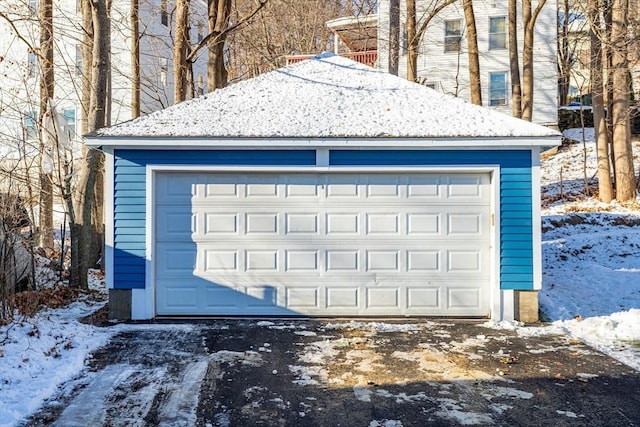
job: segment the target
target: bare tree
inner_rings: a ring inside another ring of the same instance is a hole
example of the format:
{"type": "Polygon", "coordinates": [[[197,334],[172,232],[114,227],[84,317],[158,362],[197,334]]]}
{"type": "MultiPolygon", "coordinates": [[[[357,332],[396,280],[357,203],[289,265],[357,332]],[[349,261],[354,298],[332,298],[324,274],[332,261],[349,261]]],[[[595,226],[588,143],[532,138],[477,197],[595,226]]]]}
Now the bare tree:
{"type": "MultiPolygon", "coordinates": [[[[389,65],[389,73],[397,76],[399,71],[400,43],[400,0],[389,0],[389,55],[388,59],[389,65]]],[[[413,12],[413,17],[407,16],[407,21],[414,21],[413,27],[415,28],[416,19],[415,18],[415,0],[407,0],[407,14],[413,12]]],[[[411,64],[407,66],[409,70],[414,70],[417,68],[411,64]]],[[[415,79],[408,76],[408,79],[414,81],[415,79]]],[[[412,46],[408,46],[408,50],[412,50],[412,46]]]]}
{"type": "Polygon", "coordinates": [[[588,10],[588,14],[590,25],[591,56],[590,69],[594,130],[596,138],[597,154],[597,169],[599,190],[598,194],[601,201],[608,203],[613,199],[613,190],[611,178],[611,171],[609,159],[609,137],[605,120],[605,114],[603,94],[603,58],[602,45],[599,32],[600,28],[600,11],[602,6],[600,0],[589,0],[588,10]]]}
{"type": "Polygon", "coordinates": [[[174,84],[174,102],[177,103],[185,100],[186,98],[188,83],[188,65],[186,59],[187,55],[187,51],[190,45],[189,38],[189,0],[176,0],[176,18],[173,54],[174,84]]]}
{"type": "Polygon", "coordinates": [[[224,47],[227,33],[224,31],[229,25],[229,21],[231,10],[231,0],[208,0],[208,14],[209,32],[211,35],[211,39],[208,43],[208,87],[210,91],[215,89],[224,87],[227,83],[228,75],[224,60],[224,47]]]}
{"type": "Polygon", "coordinates": [[[469,81],[470,85],[471,101],[473,104],[482,105],[482,96],[480,74],[479,56],[477,38],[477,33],[474,9],[472,0],[463,0],[463,6],[465,17],[467,37],[469,64],[469,81]]]}
{"type": "MultiPolygon", "coordinates": [[[[229,82],[255,76],[285,65],[287,56],[322,52],[331,49],[331,43],[334,39],[332,31],[324,24],[328,21],[345,15],[356,16],[369,15],[372,11],[371,5],[366,2],[356,5],[351,2],[335,1],[319,1],[280,0],[269,2],[242,30],[229,33],[226,45],[227,66],[229,82]],[[284,20],[288,25],[281,25],[284,20]]],[[[242,6],[233,10],[232,18],[234,22],[251,10],[252,2],[244,0],[242,6]]]]}
{"type": "MultiPolygon", "coordinates": [[[[71,280],[72,285],[84,288],[88,288],[87,277],[88,269],[95,264],[99,256],[95,251],[95,201],[97,193],[102,191],[101,187],[96,190],[96,184],[101,181],[100,176],[103,172],[103,154],[97,150],[84,148],[84,157],[79,176],[73,214],[70,220],[72,247],[71,280]]],[[[87,130],[90,132],[108,125],[108,111],[110,97],[108,93],[109,86],[110,50],[110,25],[109,18],[110,0],[92,0],[83,2],[83,6],[89,6],[92,26],[93,30],[91,80],[88,110],[87,130]]]]}
{"type": "Polygon", "coordinates": [[[424,12],[421,20],[416,19],[416,13],[415,0],[407,0],[407,22],[412,21],[416,24],[412,24],[415,29],[410,35],[407,27],[407,64],[408,74],[407,79],[415,81],[417,77],[417,61],[419,49],[421,43],[424,35],[432,19],[440,13],[444,9],[458,0],[435,0],[429,4],[427,8],[424,12]],[[409,75],[413,71],[416,75],[409,75]]]}
{"type": "Polygon", "coordinates": [[[522,118],[522,91],[520,75],[518,41],[517,24],[517,0],[508,0],[508,19],[509,57],[511,84],[512,102],[512,115],[515,117],[522,118]]]}
{"type": "Polygon", "coordinates": [[[559,11],[558,15],[558,101],[559,105],[567,105],[570,83],[570,74],[572,66],[572,53],[569,47],[569,31],[572,13],[569,0],[562,0],[558,7],[559,11]]]}
{"type": "Polygon", "coordinates": [[[611,111],[613,140],[615,159],[615,175],[616,197],[617,201],[628,201],[636,199],[635,175],[633,165],[633,154],[630,140],[629,87],[628,47],[627,32],[629,0],[612,0],[612,24],[611,35],[612,57],[612,67],[610,71],[612,78],[612,107],[611,111]]]}
{"type": "Polygon", "coordinates": [[[532,0],[523,0],[522,5],[522,17],[524,32],[524,39],[522,53],[522,97],[521,101],[522,109],[522,119],[532,121],[533,109],[534,87],[534,55],[533,51],[534,45],[534,31],[537,18],[542,9],[546,3],[546,0],[538,0],[538,4],[532,12],[532,0]]]}
{"type": "Polygon", "coordinates": [[[40,187],[39,244],[45,248],[53,249],[53,188],[51,174],[53,170],[50,154],[51,147],[45,142],[56,138],[56,134],[48,135],[44,134],[50,131],[44,124],[47,119],[48,107],[54,96],[54,63],[53,4],[52,0],[40,0],[39,5],[40,46],[39,50],[40,68],[40,99],[39,118],[41,124],[39,128],[40,138],[40,187]]]}
{"type": "Polygon", "coordinates": [[[132,66],[131,75],[132,80],[131,85],[131,115],[133,119],[140,116],[141,75],[140,64],[140,46],[139,13],[139,0],[131,0],[130,11],[131,39],[131,62],[132,66]]]}

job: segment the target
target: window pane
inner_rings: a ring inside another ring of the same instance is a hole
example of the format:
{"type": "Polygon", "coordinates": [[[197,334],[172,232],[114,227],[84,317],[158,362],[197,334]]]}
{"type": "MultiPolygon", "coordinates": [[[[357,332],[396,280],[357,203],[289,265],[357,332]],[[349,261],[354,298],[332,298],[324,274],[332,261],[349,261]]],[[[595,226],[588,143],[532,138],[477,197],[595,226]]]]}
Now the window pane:
{"type": "Polygon", "coordinates": [[[507,47],[506,38],[506,17],[490,17],[489,34],[489,49],[504,49],[507,47]]]}
{"type": "Polygon", "coordinates": [[[462,26],[462,21],[460,19],[445,21],[445,41],[444,39],[445,52],[459,51],[462,32],[461,30],[462,26]]]}
{"type": "Polygon", "coordinates": [[[76,113],[75,109],[67,109],[63,111],[63,114],[68,124],[75,124],[75,119],[76,113]]]}
{"type": "Polygon", "coordinates": [[[25,111],[23,117],[23,135],[26,140],[33,140],[37,139],[37,126],[36,128],[38,118],[36,111],[25,111]]]}
{"type": "Polygon", "coordinates": [[[489,89],[490,95],[490,106],[506,105],[507,91],[506,73],[490,73],[489,89]]]}

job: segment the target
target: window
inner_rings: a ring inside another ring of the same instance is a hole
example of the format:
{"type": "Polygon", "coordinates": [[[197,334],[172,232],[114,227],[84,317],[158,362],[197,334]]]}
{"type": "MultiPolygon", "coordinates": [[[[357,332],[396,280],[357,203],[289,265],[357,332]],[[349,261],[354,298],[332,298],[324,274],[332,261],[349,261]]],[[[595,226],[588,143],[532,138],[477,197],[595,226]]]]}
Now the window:
{"type": "Polygon", "coordinates": [[[507,45],[506,28],[506,17],[490,17],[489,28],[489,49],[506,49],[507,45]]]}
{"type": "Polygon", "coordinates": [[[34,78],[36,75],[36,61],[37,61],[35,53],[29,51],[28,55],[27,72],[27,76],[30,78],[34,78]]]}
{"type": "Polygon", "coordinates": [[[31,13],[37,13],[38,9],[38,0],[29,0],[29,9],[31,13]]]}
{"type": "Polygon", "coordinates": [[[37,133],[37,113],[34,111],[25,111],[23,117],[23,133],[25,140],[36,140],[38,136],[37,133]]]}
{"type": "Polygon", "coordinates": [[[507,104],[507,74],[504,72],[499,72],[497,73],[490,73],[489,78],[489,84],[490,106],[498,106],[507,104]]]}
{"type": "Polygon", "coordinates": [[[63,109],[63,115],[66,120],[66,124],[63,130],[66,136],[68,141],[73,141],[76,137],[76,127],[75,129],[76,121],[76,109],[63,109]]]}
{"type": "Polygon", "coordinates": [[[167,4],[167,0],[161,0],[160,11],[161,24],[165,26],[168,26],[168,19],[167,4]]]}
{"type": "Polygon", "coordinates": [[[76,45],[75,52],[75,59],[76,71],[77,75],[82,75],[83,70],[82,67],[82,49],[80,45],[76,45]]]}
{"type": "Polygon", "coordinates": [[[460,45],[462,33],[462,19],[457,19],[455,20],[449,20],[445,21],[445,27],[444,50],[446,52],[458,52],[460,49],[460,45]]]}
{"type": "Polygon", "coordinates": [[[168,85],[167,84],[168,66],[168,59],[166,58],[161,58],[159,59],[160,65],[160,84],[164,86],[168,85]]]}

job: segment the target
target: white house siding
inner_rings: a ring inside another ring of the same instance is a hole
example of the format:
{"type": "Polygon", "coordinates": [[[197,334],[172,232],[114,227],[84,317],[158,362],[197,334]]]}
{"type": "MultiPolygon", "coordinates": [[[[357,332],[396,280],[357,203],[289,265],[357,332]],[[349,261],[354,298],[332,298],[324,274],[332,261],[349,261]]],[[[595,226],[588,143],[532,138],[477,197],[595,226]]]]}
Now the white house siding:
{"type": "MultiPolygon", "coordinates": [[[[29,74],[28,46],[16,36],[15,32],[5,20],[0,20],[0,145],[0,158],[20,155],[16,144],[22,139],[24,112],[39,110],[39,81],[37,63],[34,73],[29,74]]],[[[170,28],[160,25],[160,0],[140,0],[141,66],[142,83],[141,108],[143,113],[149,113],[173,104],[172,56],[171,49],[170,28]],[[166,57],[168,62],[167,85],[160,82],[159,57],[166,57]]],[[[76,65],[76,48],[81,45],[81,17],[77,9],[77,0],[61,0],[54,3],[55,71],[55,103],[58,111],[75,110],[76,124],[79,124],[80,113],[81,80],[76,65]]],[[[131,119],[131,58],[130,54],[131,32],[129,17],[130,2],[126,0],[113,0],[111,15],[112,19],[111,44],[112,109],[111,123],[115,124],[131,119]]],[[[39,30],[36,13],[28,9],[29,0],[1,0],[0,10],[15,21],[19,34],[35,47],[39,46],[39,30]]],[[[191,41],[197,40],[197,23],[206,13],[206,4],[202,1],[191,2],[192,19],[191,41]]],[[[203,50],[194,66],[194,76],[206,73],[206,59],[201,59],[206,55],[203,50]]],[[[32,139],[30,151],[35,152],[38,143],[32,139]]],[[[168,11],[175,7],[169,0],[168,11]]]]}
{"type": "MultiPolygon", "coordinates": [[[[430,22],[419,49],[418,66],[418,77],[420,82],[434,85],[437,90],[466,99],[470,99],[468,69],[467,40],[464,36],[464,16],[461,0],[442,11],[430,22]],[[462,19],[463,35],[460,52],[444,52],[444,36],[445,20],[462,19]]],[[[557,70],[556,25],[556,0],[548,0],[537,20],[534,42],[534,102],[533,121],[542,124],[557,124],[557,70]]],[[[489,17],[507,16],[507,0],[479,0],[474,2],[474,6],[480,55],[480,64],[483,105],[489,106],[489,75],[493,72],[507,72],[507,105],[493,108],[511,115],[511,100],[508,49],[489,50],[489,17]]],[[[380,68],[388,71],[389,43],[389,0],[380,0],[379,11],[378,59],[380,68]]],[[[401,2],[401,47],[399,67],[399,75],[406,77],[407,69],[406,40],[404,2],[401,2]]],[[[417,0],[417,17],[422,16],[429,2],[417,0]]],[[[522,53],[523,37],[523,27],[519,24],[519,52],[522,53]]],[[[519,21],[521,16],[521,10],[517,10],[519,21]]]]}

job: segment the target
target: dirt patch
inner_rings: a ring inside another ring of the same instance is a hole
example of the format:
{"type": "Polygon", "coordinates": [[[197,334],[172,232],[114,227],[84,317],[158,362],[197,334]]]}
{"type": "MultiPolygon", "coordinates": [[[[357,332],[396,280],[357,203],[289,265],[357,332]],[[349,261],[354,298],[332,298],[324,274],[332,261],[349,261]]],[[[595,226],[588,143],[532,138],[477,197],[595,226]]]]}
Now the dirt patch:
{"type": "Polygon", "coordinates": [[[84,317],[77,319],[82,323],[87,324],[98,327],[107,327],[115,325],[111,321],[110,323],[108,315],[109,313],[108,303],[96,311],[84,317]]]}

